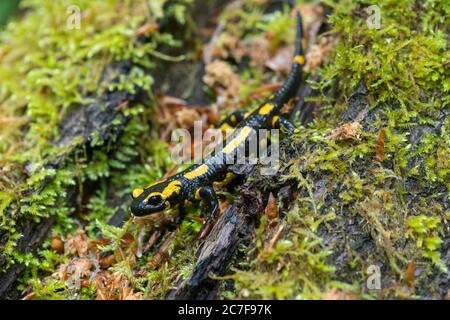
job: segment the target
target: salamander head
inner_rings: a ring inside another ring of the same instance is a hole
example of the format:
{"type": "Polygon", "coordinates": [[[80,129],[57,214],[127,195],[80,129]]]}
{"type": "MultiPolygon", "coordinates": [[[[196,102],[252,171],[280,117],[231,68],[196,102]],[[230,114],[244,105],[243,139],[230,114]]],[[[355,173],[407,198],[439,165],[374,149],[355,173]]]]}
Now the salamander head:
{"type": "Polygon", "coordinates": [[[176,200],[181,191],[181,183],[177,179],[169,182],[165,181],[154,184],[145,189],[138,188],[133,190],[132,195],[133,200],[130,208],[133,215],[138,216],[145,216],[154,213],[161,212],[171,207],[171,202],[177,201],[176,200]]]}

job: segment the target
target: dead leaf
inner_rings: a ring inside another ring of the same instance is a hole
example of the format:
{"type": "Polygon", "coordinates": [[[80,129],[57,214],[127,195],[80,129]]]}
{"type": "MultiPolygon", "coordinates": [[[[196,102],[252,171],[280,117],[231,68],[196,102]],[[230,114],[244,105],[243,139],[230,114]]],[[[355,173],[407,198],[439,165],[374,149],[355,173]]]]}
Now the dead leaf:
{"type": "Polygon", "coordinates": [[[199,234],[198,239],[201,240],[205,239],[208,236],[212,229],[214,225],[211,220],[211,222],[204,224],[199,234]]]}
{"type": "Polygon", "coordinates": [[[265,37],[253,37],[247,45],[247,50],[250,57],[250,65],[253,67],[262,67],[266,65],[266,63],[270,58],[270,41],[265,37]]]}
{"type": "Polygon", "coordinates": [[[128,279],[122,274],[116,276],[111,273],[107,271],[102,271],[97,274],[95,278],[96,290],[97,288],[96,295],[97,293],[96,300],[138,300],[142,299],[142,295],[138,292],[134,292],[130,287],[130,283],[128,279]]]}
{"type": "Polygon", "coordinates": [[[244,98],[241,100],[241,104],[246,104],[253,100],[258,100],[268,93],[273,93],[279,89],[283,84],[282,82],[279,82],[275,83],[271,83],[263,85],[252,92],[248,97],[244,98]]]}
{"type": "Polygon", "coordinates": [[[200,109],[201,111],[205,112],[208,118],[208,123],[212,125],[214,125],[218,123],[220,119],[219,108],[217,104],[213,104],[205,108],[206,107],[204,107],[200,109]]]}
{"type": "Polygon", "coordinates": [[[410,263],[409,263],[405,273],[405,281],[408,285],[413,286],[415,282],[415,259],[412,259],[410,263]]]}
{"type": "Polygon", "coordinates": [[[113,274],[107,271],[102,271],[97,274],[95,278],[96,292],[96,300],[114,300],[114,292],[115,288],[114,283],[114,278],[113,274]]]}
{"type": "Polygon", "coordinates": [[[88,251],[89,245],[89,239],[85,233],[84,229],[79,229],[74,236],[69,235],[66,242],[64,247],[64,251],[66,255],[73,255],[77,254],[80,258],[86,255],[88,251]]]}
{"type": "MultiPolygon", "coordinates": [[[[219,203],[219,211],[214,219],[203,225],[202,229],[199,234],[198,239],[201,240],[206,238],[209,234],[214,226],[216,222],[222,214],[226,212],[230,205],[228,201],[222,201],[222,199],[219,203]]],[[[191,216],[190,218],[193,220],[200,222],[206,221],[202,218],[191,216]]]]}
{"type": "Polygon", "coordinates": [[[267,204],[265,208],[264,214],[270,219],[274,219],[278,217],[279,214],[278,209],[278,208],[275,197],[273,196],[272,192],[270,192],[267,204]]]}
{"type": "Polygon", "coordinates": [[[334,128],[327,136],[334,140],[351,140],[349,139],[359,140],[360,136],[361,124],[358,122],[350,122],[344,124],[337,128],[334,128]]]}
{"type": "Polygon", "coordinates": [[[176,121],[178,125],[182,128],[189,129],[194,127],[194,122],[200,120],[200,114],[193,108],[182,108],[182,109],[176,112],[175,115],[176,121]]]}
{"type": "Polygon", "coordinates": [[[51,250],[56,252],[60,254],[64,252],[64,246],[63,242],[59,236],[52,236],[51,240],[50,247],[51,250]]]}
{"type": "Polygon", "coordinates": [[[89,242],[89,246],[88,251],[94,251],[98,250],[99,247],[104,246],[105,246],[111,243],[111,240],[109,239],[96,239],[94,240],[90,240],[89,242]]]}
{"type": "Polygon", "coordinates": [[[71,274],[78,274],[83,277],[91,275],[91,271],[94,266],[94,265],[91,259],[87,258],[79,258],[73,260],[69,263],[68,270],[71,274]]]}
{"type": "Polygon", "coordinates": [[[309,72],[317,69],[327,58],[332,48],[335,46],[336,40],[330,37],[321,37],[318,44],[313,44],[308,51],[305,56],[305,71],[309,72]]]}
{"type": "Polygon", "coordinates": [[[134,243],[135,239],[133,235],[129,233],[125,233],[121,239],[120,240],[121,243],[125,245],[132,245],[130,244],[134,243]]]}
{"type": "Polygon", "coordinates": [[[161,97],[158,102],[163,105],[167,107],[172,106],[186,106],[187,104],[188,103],[184,100],[176,97],[165,95],[161,97]]]}
{"type": "Polygon", "coordinates": [[[356,297],[336,288],[332,288],[331,290],[322,294],[322,299],[327,300],[354,300],[357,298],[356,297]]]}
{"type": "Polygon", "coordinates": [[[173,116],[174,113],[178,111],[183,107],[187,105],[186,101],[176,97],[164,95],[157,94],[157,103],[158,107],[156,110],[157,113],[155,118],[158,123],[166,125],[167,129],[171,130],[171,129],[175,124],[176,120],[173,116]]]}
{"type": "Polygon", "coordinates": [[[295,15],[298,9],[299,10],[306,26],[307,27],[313,22],[320,19],[320,18],[324,13],[324,7],[319,3],[303,3],[301,4],[296,6],[292,11],[292,16],[296,16],[295,15]]]}
{"type": "Polygon", "coordinates": [[[92,274],[95,274],[97,268],[96,265],[96,261],[86,257],[81,258],[77,258],[73,259],[67,263],[60,265],[57,272],[52,275],[52,277],[56,277],[57,279],[67,281],[68,286],[75,285],[78,283],[82,286],[89,286],[92,274]]]}
{"type": "Polygon", "coordinates": [[[158,23],[148,23],[144,25],[138,28],[138,29],[135,33],[136,36],[147,35],[153,34],[154,32],[158,31],[160,26],[159,25],[158,23]]]}
{"type": "Polygon", "coordinates": [[[229,64],[223,61],[216,60],[206,66],[205,73],[203,77],[203,81],[216,92],[219,107],[230,107],[239,101],[240,87],[241,85],[239,76],[233,71],[229,64]]]}
{"type": "Polygon", "coordinates": [[[380,131],[379,135],[376,142],[376,152],[375,159],[380,162],[383,162],[385,155],[385,130],[383,127],[380,131]]]}
{"type": "Polygon", "coordinates": [[[286,74],[288,73],[291,67],[294,51],[294,50],[293,46],[284,46],[278,50],[276,54],[265,62],[265,66],[274,71],[286,74]]]}
{"type": "Polygon", "coordinates": [[[106,269],[115,263],[116,263],[116,260],[114,255],[112,254],[110,255],[109,255],[100,259],[99,260],[99,264],[102,269],[106,269]]]}
{"type": "Polygon", "coordinates": [[[244,47],[243,47],[239,38],[231,34],[225,33],[221,33],[216,42],[220,45],[213,44],[212,51],[212,58],[221,59],[225,60],[232,57],[239,62],[245,54],[246,51],[244,47]]]}
{"type": "Polygon", "coordinates": [[[0,116],[0,123],[2,126],[11,124],[20,125],[25,124],[30,119],[27,117],[23,117],[5,116],[0,116]]]}
{"type": "Polygon", "coordinates": [[[129,287],[129,283],[127,282],[126,282],[119,296],[119,300],[141,300],[142,298],[142,296],[140,292],[135,292],[129,287]]]}

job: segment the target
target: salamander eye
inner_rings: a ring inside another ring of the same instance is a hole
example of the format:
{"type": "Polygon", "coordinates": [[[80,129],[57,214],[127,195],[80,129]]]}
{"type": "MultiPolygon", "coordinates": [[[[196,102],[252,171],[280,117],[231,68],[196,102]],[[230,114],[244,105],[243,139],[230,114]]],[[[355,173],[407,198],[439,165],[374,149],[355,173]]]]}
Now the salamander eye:
{"type": "Polygon", "coordinates": [[[157,205],[161,203],[162,199],[160,195],[154,195],[150,197],[149,196],[148,203],[151,205],[157,205]]]}

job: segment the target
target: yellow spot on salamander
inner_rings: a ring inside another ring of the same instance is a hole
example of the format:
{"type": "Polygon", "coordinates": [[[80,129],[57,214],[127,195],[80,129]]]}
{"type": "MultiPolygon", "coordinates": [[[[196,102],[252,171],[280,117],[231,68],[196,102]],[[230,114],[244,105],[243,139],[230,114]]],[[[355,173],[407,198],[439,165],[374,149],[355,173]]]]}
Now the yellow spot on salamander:
{"type": "Polygon", "coordinates": [[[171,182],[165,187],[162,193],[164,199],[166,199],[173,195],[174,194],[179,193],[181,189],[181,183],[179,180],[175,180],[171,182]]]}
{"type": "Polygon", "coordinates": [[[303,65],[305,61],[304,56],[302,55],[298,55],[294,57],[293,60],[293,61],[299,63],[297,64],[303,65]]]}
{"type": "Polygon", "coordinates": [[[219,127],[223,130],[232,129],[232,128],[228,123],[224,123],[219,127]]]}
{"type": "Polygon", "coordinates": [[[224,180],[215,182],[213,184],[218,187],[222,187],[227,185],[235,178],[235,174],[228,172],[225,177],[224,180]]]}
{"type": "Polygon", "coordinates": [[[132,191],[132,196],[134,199],[140,196],[144,191],[145,190],[141,188],[137,188],[132,191]]]}
{"type": "Polygon", "coordinates": [[[247,111],[244,115],[244,119],[247,119],[254,111],[258,109],[258,107],[255,107],[247,111]]]}
{"type": "Polygon", "coordinates": [[[208,172],[208,166],[205,164],[203,164],[191,171],[184,174],[184,177],[190,180],[191,180],[204,174],[207,172],[208,172]]]}
{"type": "Polygon", "coordinates": [[[237,120],[235,115],[233,115],[230,117],[230,121],[234,124],[236,123],[236,119],[237,120]]]}
{"type": "Polygon", "coordinates": [[[247,126],[244,126],[240,131],[229,143],[227,143],[223,150],[223,153],[228,154],[229,154],[235,150],[240,144],[246,140],[252,130],[252,128],[247,126]]]}
{"type": "MultiPolygon", "coordinates": [[[[145,200],[146,201],[148,201],[151,197],[156,196],[160,196],[162,200],[165,200],[169,198],[173,195],[176,194],[180,193],[181,189],[181,182],[178,180],[174,180],[167,185],[162,192],[153,192],[149,194],[145,200]]],[[[166,209],[170,208],[170,203],[166,200],[166,209]]]]}
{"type": "Polygon", "coordinates": [[[146,201],[153,196],[157,195],[161,196],[162,200],[165,200],[171,196],[180,192],[181,188],[181,182],[178,180],[174,180],[167,185],[161,193],[159,192],[154,192],[148,195],[146,199],[145,198],[146,201]]]}
{"type": "Polygon", "coordinates": [[[272,120],[272,125],[274,128],[276,123],[279,119],[279,116],[274,116],[272,120]]]}
{"type": "Polygon", "coordinates": [[[200,192],[201,188],[198,188],[195,192],[195,198],[196,200],[200,200],[201,199],[200,192]]]}
{"type": "Polygon", "coordinates": [[[274,108],[275,107],[274,104],[270,103],[267,103],[261,107],[259,111],[259,114],[264,115],[266,115],[270,113],[274,108]]]}
{"type": "Polygon", "coordinates": [[[152,192],[154,193],[150,193],[146,198],[145,200],[147,203],[149,199],[154,196],[161,196],[162,198],[162,194],[159,192],[152,192]]]}

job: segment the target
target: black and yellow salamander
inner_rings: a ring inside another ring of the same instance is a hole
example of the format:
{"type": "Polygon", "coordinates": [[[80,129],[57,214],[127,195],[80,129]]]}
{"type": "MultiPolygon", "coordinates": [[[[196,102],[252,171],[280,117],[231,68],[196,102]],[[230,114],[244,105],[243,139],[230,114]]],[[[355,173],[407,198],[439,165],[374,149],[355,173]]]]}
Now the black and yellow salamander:
{"type": "Polygon", "coordinates": [[[302,23],[301,16],[297,12],[297,32],[295,48],[295,55],[292,62],[291,70],[283,86],[272,96],[253,111],[248,113],[240,112],[234,112],[224,119],[223,125],[234,128],[233,132],[226,138],[223,149],[208,156],[202,162],[191,167],[164,180],[158,181],[144,188],[133,189],[132,196],[131,213],[136,216],[144,216],[154,213],[160,212],[178,205],[180,210],[180,219],[184,216],[183,204],[187,201],[193,202],[202,201],[208,211],[205,223],[214,218],[219,209],[219,202],[213,186],[219,183],[223,185],[230,181],[233,174],[226,159],[237,157],[238,149],[247,143],[252,130],[265,129],[283,129],[291,133],[296,130],[293,124],[280,114],[281,108],[296,94],[302,78],[302,67],[305,61],[302,46],[302,23]]]}

